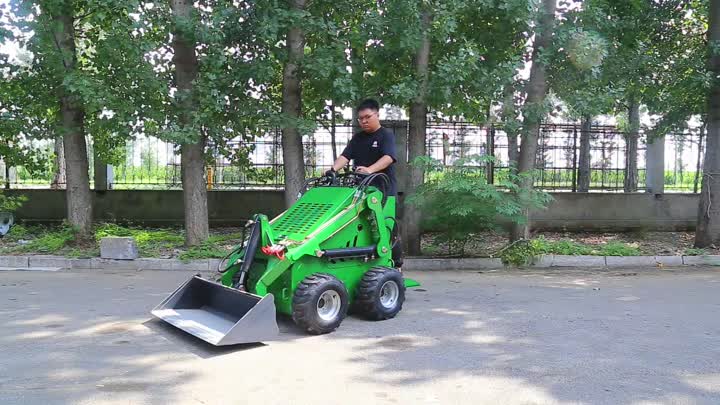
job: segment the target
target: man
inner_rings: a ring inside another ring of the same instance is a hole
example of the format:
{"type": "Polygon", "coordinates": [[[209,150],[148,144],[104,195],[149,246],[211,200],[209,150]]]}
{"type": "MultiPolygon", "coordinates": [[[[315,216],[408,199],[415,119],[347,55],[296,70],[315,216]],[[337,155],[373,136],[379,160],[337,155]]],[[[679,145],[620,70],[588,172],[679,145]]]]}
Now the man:
{"type": "MultiPolygon", "coordinates": [[[[339,170],[344,167],[352,160],[358,172],[368,174],[381,172],[388,176],[389,182],[385,191],[388,198],[385,207],[395,213],[395,209],[397,189],[394,164],[397,162],[394,132],[381,126],[379,116],[379,103],[372,99],[366,99],[357,107],[358,119],[362,131],[354,134],[347,146],[334,163],[332,168],[325,174],[330,174],[339,170]]],[[[401,268],[403,263],[401,242],[397,222],[393,229],[392,239],[393,241],[392,258],[396,267],[401,268]]],[[[382,189],[384,183],[379,178],[372,184],[382,189]]]]}
{"type": "MultiPolygon", "coordinates": [[[[353,160],[357,172],[368,174],[381,172],[387,175],[389,179],[389,188],[386,192],[388,197],[395,197],[397,193],[394,163],[397,162],[394,133],[390,130],[381,126],[379,116],[379,103],[371,98],[360,103],[357,109],[359,123],[362,130],[354,135],[344,150],[334,163],[332,168],[327,173],[336,172],[347,165],[349,161],[353,160]]],[[[380,179],[373,184],[381,185],[380,179]]]]}

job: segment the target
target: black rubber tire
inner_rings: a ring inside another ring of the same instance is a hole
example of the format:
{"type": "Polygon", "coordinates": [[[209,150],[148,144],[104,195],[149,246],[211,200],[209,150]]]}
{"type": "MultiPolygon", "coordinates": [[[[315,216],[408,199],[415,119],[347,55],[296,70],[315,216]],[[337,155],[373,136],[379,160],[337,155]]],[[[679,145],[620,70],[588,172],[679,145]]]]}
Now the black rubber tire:
{"type": "Polygon", "coordinates": [[[402,273],[396,269],[383,267],[377,267],[371,269],[365,273],[359,285],[356,303],[356,312],[362,316],[372,320],[384,320],[393,318],[401,311],[405,298],[405,290],[404,279],[402,273]],[[398,296],[396,301],[392,307],[385,307],[380,300],[382,287],[387,282],[394,282],[398,288],[398,296]]]}
{"type": "Polygon", "coordinates": [[[333,331],[338,328],[341,323],[347,315],[349,303],[349,296],[345,285],[338,279],[332,275],[320,273],[317,273],[305,278],[298,286],[293,297],[293,310],[292,319],[297,325],[312,334],[325,334],[333,331]],[[318,313],[317,309],[320,298],[323,292],[329,290],[334,290],[340,297],[341,306],[338,314],[330,321],[323,320],[318,313]]]}

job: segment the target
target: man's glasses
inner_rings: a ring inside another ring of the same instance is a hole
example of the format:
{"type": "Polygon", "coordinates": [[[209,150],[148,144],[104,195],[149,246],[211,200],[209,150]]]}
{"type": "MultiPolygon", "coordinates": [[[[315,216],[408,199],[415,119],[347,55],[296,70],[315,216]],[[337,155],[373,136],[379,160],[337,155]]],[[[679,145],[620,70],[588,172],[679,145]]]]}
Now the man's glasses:
{"type": "Polygon", "coordinates": [[[370,113],[370,114],[359,117],[358,116],[358,121],[362,122],[363,121],[369,120],[371,118],[376,114],[374,113],[370,113]]]}

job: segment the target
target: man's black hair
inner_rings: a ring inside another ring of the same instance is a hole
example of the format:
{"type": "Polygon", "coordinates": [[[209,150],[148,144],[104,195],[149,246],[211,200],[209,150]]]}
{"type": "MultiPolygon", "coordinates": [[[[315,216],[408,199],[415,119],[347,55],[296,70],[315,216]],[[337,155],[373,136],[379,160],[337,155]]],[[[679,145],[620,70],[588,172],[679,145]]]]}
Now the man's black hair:
{"type": "Polygon", "coordinates": [[[372,99],[365,99],[358,105],[357,110],[358,112],[367,109],[376,110],[374,111],[379,111],[380,107],[378,102],[376,100],[372,99]]]}

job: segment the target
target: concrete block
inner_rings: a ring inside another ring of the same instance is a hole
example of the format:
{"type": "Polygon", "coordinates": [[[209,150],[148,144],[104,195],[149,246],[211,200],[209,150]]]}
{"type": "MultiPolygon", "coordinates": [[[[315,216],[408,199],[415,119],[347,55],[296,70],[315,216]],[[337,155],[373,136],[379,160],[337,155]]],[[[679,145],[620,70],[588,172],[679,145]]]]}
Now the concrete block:
{"type": "Polygon", "coordinates": [[[58,267],[67,269],[72,268],[71,260],[67,258],[59,256],[29,256],[29,267],[58,267]]]}
{"type": "Polygon", "coordinates": [[[29,267],[29,256],[0,256],[0,267],[8,267],[12,268],[21,267],[29,267]]]}
{"type": "Polygon", "coordinates": [[[90,258],[78,258],[76,259],[70,259],[70,268],[75,269],[92,269],[92,259],[90,258]]]}
{"type": "Polygon", "coordinates": [[[100,257],[104,259],[127,260],[133,260],[138,258],[139,254],[137,244],[133,238],[129,237],[107,237],[101,239],[100,246],[100,257]]]}
{"type": "Polygon", "coordinates": [[[43,266],[35,267],[31,266],[26,269],[22,269],[20,270],[29,271],[34,271],[51,272],[55,272],[60,271],[67,268],[67,267],[60,268],[62,267],[43,266]]]}
{"type": "Polygon", "coordinates": [[[681,266],[684,264],[683,261],[683,257],[681,256],[655,256],[655,259],[657,263],[661,264],[666,267],[671,266],[681,266]]]}
{"type": "Polygon", "coordinates": [[[209,267],[208,261],[207,259],[193,260],[187,262],[183,262],[177,259],[172,261],[172,265],[171,269],[174,270],[197,271],[208,271],[209,267]]]}
{"type": "Polygon", "coordinates": [[[500,258],[469,258],[467,259],[451,259],[450,265],[450,269],[466,270],[485,269],[494,269],[503,268],[504,266],[500,258]]]}
{"type": "Polygon", "coordinates": [[[605,267],[606,264],[604,256],[586,256],[554,255],[553,258],[552,267],[605,267]]]}
{"type": "Polygon", "coordinates": [[[469,258],[465,259],[451,258],[405,258],[403,265],[403,270],[429,271],[440,270],[471,270],[493,268],[502,268],[504,267],[500,259],[490,258],[469,258]]]}
{"type": "Polygon", "coordinates": [[[533,263],[532,267],[545,268],[552,267],[554,260],[554,255],[543,255],[537,258],[536,258],[534,263],[533,263]]]}
{"type": "Polygon", "coordinates": [[[716,255],[704,255],[702,256],[683,256],[683,263],[686,265],[698,265],[719,266],[720,264],[720,256],[716,255]]]}
{"type": "Polygon", "coordinates": [[[433,270],[437,270],[443,266],[443,259],[433,259],[411,258],[404,258],[402,266],[403,270],[426,271],[433,270]]]}
{"type": "Polygon", "coordinates": [[[609,267],[656,267],[659,265],[656,261],[654,256],[606,256],[606,265],[609,267]]]}
{"type": "Polygon", "coordinates": [[[98,258],[91,258],[91,268],[101,270],[138,270],[139,266],[138,262],[134,260],[117,260],[98,258]]]}
{"type": "Polygon", "coordinates": [[[139,270],[173,270],[173,265],[174,259],[169,259],[147,258],[143,258],[136,260],[139,270]]]}
{"type": "MultiPolygon", "coordinates": [[[[218,268],[218,266],[221,261],[221,259],[208,259],[208,263],[209,271],[216,271],[218,268]]],[[[227,263],[224,264],[227,265],[227,263]]]]}
{"type": "Polygon", "coordinates": [[[54,272],[62,270],[62,268],[58,267],[0,267],[0,271],[39,271],[54,272]]]}

